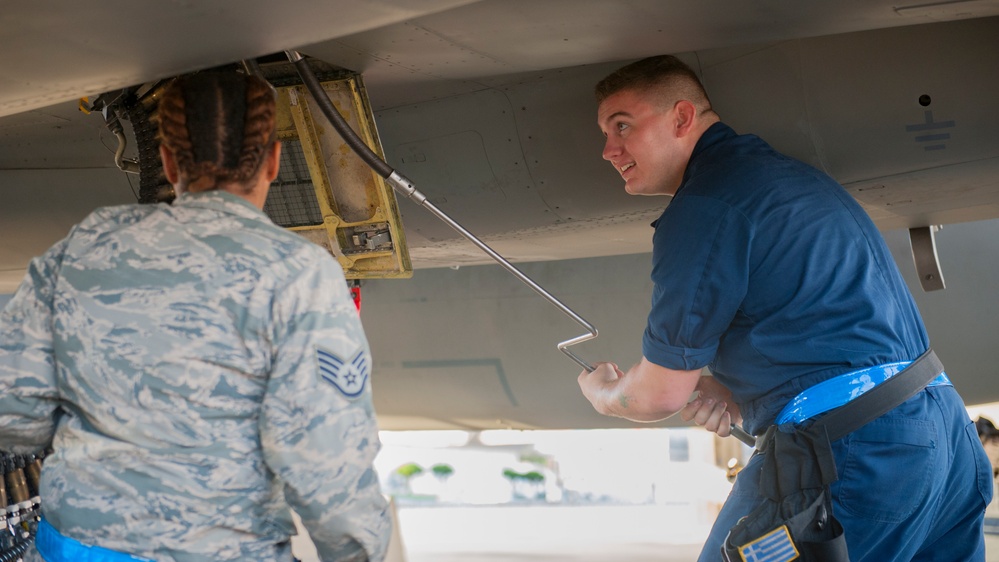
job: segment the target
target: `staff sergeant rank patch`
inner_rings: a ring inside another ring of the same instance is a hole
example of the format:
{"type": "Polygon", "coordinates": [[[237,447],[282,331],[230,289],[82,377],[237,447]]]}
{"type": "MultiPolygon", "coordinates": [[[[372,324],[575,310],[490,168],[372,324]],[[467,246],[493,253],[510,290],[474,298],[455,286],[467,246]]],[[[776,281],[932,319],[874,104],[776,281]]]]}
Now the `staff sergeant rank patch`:
{"type": "Polygon", "coordinates": [[[364,353],[363,348],[358,350],[350,359],[345,361],[336,354],[326,349],[316,346],[317,363],[321,377],[336,388],[339,392],[349,399],[356,399],[364,392],[369,376],[369,369],[368,360],[364,353]]]}

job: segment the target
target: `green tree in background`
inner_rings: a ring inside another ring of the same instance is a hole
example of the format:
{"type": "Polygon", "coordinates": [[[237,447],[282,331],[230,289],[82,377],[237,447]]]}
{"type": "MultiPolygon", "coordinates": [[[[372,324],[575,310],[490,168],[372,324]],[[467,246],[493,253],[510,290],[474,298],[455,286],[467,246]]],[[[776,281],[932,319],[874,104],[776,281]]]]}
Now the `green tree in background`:
{"type": "Polygon", "coordinates": [[[451,465],[440,463],[431,467],[431,471],[438,480],[445,482],[454,474],[454,469],[451,465]]]}
{"type": "Polygon", "coordinates": [[[503,469],[503,476],[509,480],[513,487],[514,497],[522,499],[544,499],[545,495],[544,486],[545,476],[541,472],[535,471],[530,471],[525,473],[521,473],[509,468],[503,469]]]}
{"type": "Polygon", "coordinates": [[[407,494],[412,494],[411,483],[412,478],[424,472],[424,469],[419,464],[410,462],[402,465],[396,468],[394,472],[403,480],[405,489],[407,494]]]}

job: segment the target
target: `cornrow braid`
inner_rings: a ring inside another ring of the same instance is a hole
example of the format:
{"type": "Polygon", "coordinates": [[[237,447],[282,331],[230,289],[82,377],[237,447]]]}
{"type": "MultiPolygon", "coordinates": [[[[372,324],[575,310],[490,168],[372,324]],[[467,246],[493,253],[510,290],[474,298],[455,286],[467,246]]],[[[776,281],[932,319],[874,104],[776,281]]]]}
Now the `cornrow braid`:
{"type": "Polygon", "coordinates": [[[243,140],[238,163],[236,181],[245,182],[254,177],[260,168],[266,150],[274,142],[276,133],[275,126],[276,111],[273,91],[269,84],[261,80],[248,81],[246,93],[246,109],[243,134],[243,140]]]}
{"type": "Polygon", "coordinates": [[[174,155],[180,170],[189,170],[193,164],[193,157],[191,141],[187,128],[183,97],[173,90],[166,90],[160,101],[156,118],[158,122],[158,133],[161,144],[167,147],[174,155]]]}
{"type": "Polygon", "coordinates": [[[205,177],[211,178],[211,183],[201,182],[198,190],[216,189],[222,184],[239,184],[250,190],[268,149],[275,140],[275,101],[272,87],[261,79],[232,72],[206,72],[178,78],[165,89],[159,105],[159,134],[161,143],[174,154],[185,190],[190,190],[189,185],[205,177]]]}

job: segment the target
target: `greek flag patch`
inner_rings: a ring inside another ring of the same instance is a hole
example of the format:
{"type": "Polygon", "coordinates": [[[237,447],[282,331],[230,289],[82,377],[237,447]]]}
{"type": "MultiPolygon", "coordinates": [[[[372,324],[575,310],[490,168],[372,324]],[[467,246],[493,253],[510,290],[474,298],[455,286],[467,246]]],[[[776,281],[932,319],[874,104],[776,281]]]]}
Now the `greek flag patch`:
{"type": "Polygon", "coordinates": [[[739,547],[739,552],[744,562],[789,562],[797,559],[799,554],[792,540],[786,524],[749,543],[739,547]]]}
{"type": "Polygon", "coordinates": [[[369,365],[363,349],[359,349],[350,359],[344,360],[335,353],[317,346],[316,351],[317,361],[321,377],[336,388],[341,394],[350,399],[355,399],[364,392],[369,376],[369,365]]]}

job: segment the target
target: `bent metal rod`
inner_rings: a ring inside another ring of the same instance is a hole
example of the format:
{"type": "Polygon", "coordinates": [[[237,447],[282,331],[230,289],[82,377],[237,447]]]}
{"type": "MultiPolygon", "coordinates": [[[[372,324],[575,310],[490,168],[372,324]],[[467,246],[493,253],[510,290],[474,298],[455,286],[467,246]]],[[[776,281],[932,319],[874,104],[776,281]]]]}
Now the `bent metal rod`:
{"type": "MultiPolygon", "coordinates": [[[[428,200],[415,186],[412,181],[396,171],[386,162],[377,156],[354,132],[335,108],[302,55],[296,51],[286,51],[287,58],[293,62],[304,84],[326,117],[348,145],[364,162],[387,181],[396,191],[412,200],[430,212],[478,247],[503,267],[570,318],[586,329],[587,333],[556,344],[558,349],[585,370],[592,372],[594,367],[567,348],[595,338],[599,335],[595,327],[552,295],[521,271],[428,200]]],[[[750,446],[755,446],[755,438],[733,423],[731,430],[733,436],[750,446]]]]}

